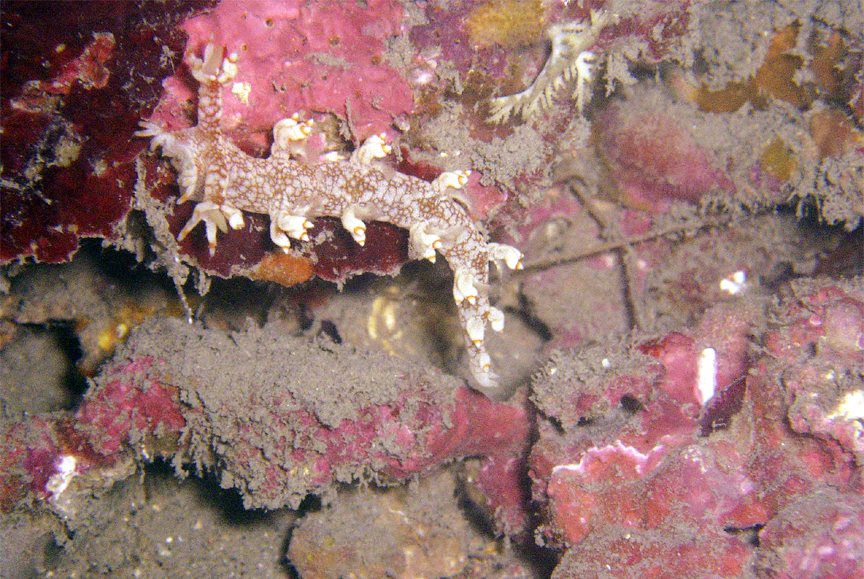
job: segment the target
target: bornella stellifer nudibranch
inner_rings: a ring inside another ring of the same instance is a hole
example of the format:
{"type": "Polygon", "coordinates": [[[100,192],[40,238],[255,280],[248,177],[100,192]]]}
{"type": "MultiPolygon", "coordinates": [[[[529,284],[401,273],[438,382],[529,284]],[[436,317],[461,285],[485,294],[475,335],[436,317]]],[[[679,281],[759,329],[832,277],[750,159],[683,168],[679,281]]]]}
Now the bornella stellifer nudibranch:
{"type": "Polygon", "coordinates": [[[198,200],[192,216],[177,238],[181,240],[203,221],[211,254],[215,251],[218,230],[244,227],[243,211],[269,215],[271,240],[288,252],[291,238],[306,241],[314,218],[326,216],[338,218],[357,244],[365,244],[366,221],[385,221],[409,231],[409,258],[435,260],[436,251],[442,253],[454,273],[453,292],[467,347],[470,372],[479,385],[489,388],[498,384],[483,340],[487,324],[497,331],[503,330],[504,314],[490,304],[488,296],[489,261],[502,262],[512,269],[521,268],[522,252],[509,245],[487,242],[458,198],[458,190],[467,182],[468,172],[446,172],[430,182],[375,165],[391,151],[381,136],[369,137],[347,160],[314,163],[293,159],[291,154],[311,131],[311,121],[300,122],[297,115],[275,123],[271,151],[268,158],[256,158],[246,154],[226,138],[221,129],[223,87],[234,79],[238,71],[236,53],[223,58],[223,50],[211,44],[206,47],[203,59],[191,58],[190,70],[199,84],[197,126],[169,132],[152,122],[143,122],[138,136],[151,138],[151,149],[159,147],[177,170],[181,194],[177,203],[198,200]]]}

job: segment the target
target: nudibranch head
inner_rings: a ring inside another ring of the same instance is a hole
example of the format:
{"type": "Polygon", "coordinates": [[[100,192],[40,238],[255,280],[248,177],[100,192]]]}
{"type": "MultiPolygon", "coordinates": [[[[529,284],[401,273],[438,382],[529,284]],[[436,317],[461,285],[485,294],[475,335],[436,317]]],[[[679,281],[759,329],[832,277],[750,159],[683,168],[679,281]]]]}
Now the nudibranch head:
{"type": "Polygon", "coordinates": [[[203,185],[198,181],[204,170],[203,153],[204,144],[198,133],[190,129],[176,131],[172,132],[166,131],[154,123],[145,121],[141,123],[142,129],[136,132],[135,136],[151,138],[151,150],[161,149],[164,156],[168,158],[178,173],[178,183],[182,194],[177,203],[182,203],[191,199],[200,197],[198,193],[203,185]]]}

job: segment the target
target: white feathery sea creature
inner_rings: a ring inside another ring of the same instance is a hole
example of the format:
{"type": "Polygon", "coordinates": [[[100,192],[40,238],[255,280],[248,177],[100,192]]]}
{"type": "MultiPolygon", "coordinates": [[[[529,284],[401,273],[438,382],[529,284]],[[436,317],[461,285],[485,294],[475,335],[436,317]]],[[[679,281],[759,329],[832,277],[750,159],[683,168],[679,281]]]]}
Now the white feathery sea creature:
{"type": "Polygon", "coordinates": [[[490,114],[488,121],[492,123],[502,123],[517,115],[525,119],[537,116],[550,107],[555,93],[575,80],[575,85],[572,97],[576,103],[580,114],[591,99],[591,85],[597,56],[589,50],[597,41],[600,33],[615,17],[605,13],[592,12],[589,21],[559,23],[551,27],[548,32],[552,45],[551,53],[539,74],[528,88],[516,94],[490,99],[490,114]]]}

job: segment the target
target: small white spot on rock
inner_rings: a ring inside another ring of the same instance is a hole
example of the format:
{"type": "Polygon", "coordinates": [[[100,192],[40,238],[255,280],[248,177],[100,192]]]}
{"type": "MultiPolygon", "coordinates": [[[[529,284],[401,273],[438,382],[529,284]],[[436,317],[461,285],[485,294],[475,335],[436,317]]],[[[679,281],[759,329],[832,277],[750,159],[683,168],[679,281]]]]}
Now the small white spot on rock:
{"type": "Polygon", "coordinates": [[[746,287],[746,273],[739,270],[720,281],[720,289],[731,295],[736,295],[742,292],[746,287]]]}
{"type": "Polygon", "coordinates": [[[716,351],[712,348],[705,348],[700,355],[697,364],[697,385],[698,395],[700,402],[703,406],[713,397],[716,391],[717,381],[717,370],[716,351]]]}
{"type": "Polygon", "coordinates": [[[235,82],[232,87],[232,94],[236,97],[245,105],[249,106],[249,96],[251,92],[251,84],[247,82],[235,82]]]}

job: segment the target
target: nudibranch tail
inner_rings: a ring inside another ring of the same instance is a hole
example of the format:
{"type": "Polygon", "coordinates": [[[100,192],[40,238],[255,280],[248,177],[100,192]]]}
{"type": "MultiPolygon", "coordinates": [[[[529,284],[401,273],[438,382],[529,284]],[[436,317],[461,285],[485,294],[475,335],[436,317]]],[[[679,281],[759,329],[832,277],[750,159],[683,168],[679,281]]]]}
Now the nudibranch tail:
{"type": "Polygon", "coordinates": [[[453,294],[463,329],[471,374],[479,385],[491,387],[497,383],[484,342],[486,325],[497,331],[503,330],[504,314],[488,302],[489,261],[496,261],[516,270],[521,267],[522,252],[511,246],[487,242],[470,217],[458,192],[468,181],[469,171],[445,172],[432,183],[379,166],[377,161],[392,152],[383,135],[370,136],[347,160],[316,163],[296,161],[303,142],[312,131],[312,121],[301,121],[297,115],[276,122],[270,157],[261,160],[245,154],[224,136],[220,123],[222,112],[221,89],[238,74],[236,54],[223,57],[223,51],[209,44],[202,59],[192,58],[190,68],[199,84],[198,122],[195,127],[169,132],[151,123],[143,123],[139,136],[152,138],[151,148],[159,147],[177,169],[181,195],[177,202],[197,201],[192,217],[177,236],[180,241],[203,222],[211,254],[216,250],[218,233],[244,226],[243,212],[266,214],[270,219],[270,237],[275,244],[288,252],[292,240],[308,241],[313,219],[324,216],[338,218],[357,244],[365,245],[368,221],[384,221],[409,230],[409,258],[433,260],[441,252],[454,274],[453,294]]]}

